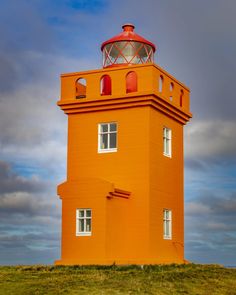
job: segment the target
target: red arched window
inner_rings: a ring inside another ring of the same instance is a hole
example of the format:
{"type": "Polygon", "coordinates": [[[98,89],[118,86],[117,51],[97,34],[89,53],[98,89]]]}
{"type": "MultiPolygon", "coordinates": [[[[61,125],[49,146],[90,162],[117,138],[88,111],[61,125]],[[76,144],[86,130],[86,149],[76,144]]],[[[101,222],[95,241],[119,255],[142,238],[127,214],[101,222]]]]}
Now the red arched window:
{"type": "Polygon", "coordinates": [[[170,84],[170,98],[169,96],[170,101],[173,101],[173,97],[174,85],[172,81],[170,84]]]}
{"type": "Polygon", "coordinates": [[[136,92],[137,90],[137,76],[136,72],[132,71],[130,72],[126,75],[126,93],[136,92]]]}
{"type": "Polygon", "coordinates": [[[111,83],[111,79],[109,75],[106,75],[102,76],[102,77],[100,81],[100,94],[103,95],[110,95],[112,94],[111,83]]]}
{"type": "Polygon", "coordinates": [[[86,98],[86,80],[83,78],[79,78],[76,82],[76,99],[86,98]]]}
{"type": "Polygon", "coordinates": [[[184,92],[181,88],[180,97],[180,107],[182,107],[183,103],[184,92]]]}
{"type": "Polygon", "coordinates": [[[162,93],[163,89],[163,87],[164,79],[162,75],[159,77],[159,83],[158,87],[159,93],[162,93]]]}

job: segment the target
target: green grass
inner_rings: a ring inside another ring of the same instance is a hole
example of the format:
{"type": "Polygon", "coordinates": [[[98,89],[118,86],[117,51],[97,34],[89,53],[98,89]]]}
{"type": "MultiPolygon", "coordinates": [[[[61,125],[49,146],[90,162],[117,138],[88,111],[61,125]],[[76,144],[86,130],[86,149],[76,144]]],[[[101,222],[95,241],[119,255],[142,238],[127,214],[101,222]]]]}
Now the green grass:
{"type": "Polygon", "coordinates": [[[32,295],[47,294],[110,294],[114,295],[119,294],[169,294],[188,294],[195,295],[208,294],[206,295],[217,294],[221,295],[226,294],[231,295],[236,294],[236,269],[230,269],[224,268],[218,265],[200,265],[191,264],[187,265],[167,265],[145,266],[142,268],[139,266],[36,266],[9,266],[0,267],[0,295],[17,294],[32,295]]]}

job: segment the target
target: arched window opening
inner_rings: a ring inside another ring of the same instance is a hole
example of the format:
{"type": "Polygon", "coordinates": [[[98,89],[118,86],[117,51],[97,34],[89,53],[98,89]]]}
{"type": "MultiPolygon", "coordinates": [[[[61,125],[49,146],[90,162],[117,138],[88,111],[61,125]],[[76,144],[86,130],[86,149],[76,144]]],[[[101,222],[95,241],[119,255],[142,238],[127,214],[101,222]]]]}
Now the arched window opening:
{"type": "Polygon", "coordinates": [[[103,95],[110,95],[112,94],[111,87],[111,79],[109,75],[106,75],[102,76],[102,77],[100,81],[100,94],[103,95]]]}
{"type": "Polygon", "coordinates": [[[173,95],[174,85],[172,81],[170,84],[170,96],[169,97],[170,101],[173,101],[173,95]]]}
{"type": "Polygon", "coordinates": [[[86,98],[86,79],[82,78],[79,78],[76,82],[76,99],[79,99],[86,98]]]}
{"type": "Polygon", "coordinates": [[[183,102],[184,92],[181,88],[180,97],[180,107],[182,107],[183,106],[183,102]]]}
{"type": "Polygon", "coordinates": [[[126,75],[126,93],[136,92],[137,90],[137,76],[136,72],[132,71],[130,72],[126,75]]]}
{"type": "Polygon", "coordinates": [[[163,87],[164,79],[162,75],[159,77],[159,93],[162,93],[163,89],[163,87]]]}

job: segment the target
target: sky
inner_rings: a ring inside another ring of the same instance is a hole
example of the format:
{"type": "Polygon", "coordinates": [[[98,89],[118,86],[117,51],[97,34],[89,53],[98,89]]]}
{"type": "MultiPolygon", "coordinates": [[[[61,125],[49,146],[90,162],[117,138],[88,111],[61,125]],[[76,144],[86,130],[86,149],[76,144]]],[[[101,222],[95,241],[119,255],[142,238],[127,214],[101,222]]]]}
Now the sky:
{"type": "Polygon", "coordinates": [[[143,1],[135,0],[0,0],[0,207],[0,265],[45,263],[50,264],[60,256],[61,203],[56,193],[56,185],[65,180],[66,168],[67,118],[56,105],[60,95],[60,73],[88,70],[102,67],[101,43],[119,33],[123,24],[129,22],[135,24],[136,32],[156,45],[155,62],[191,89],[191,111],[194,117],[185,128],[185,259],[198,263],[217,263],[227,265],[236,265],[236,95],[235,87],[236,67],[236,0],[149,0],[143,1]]]}

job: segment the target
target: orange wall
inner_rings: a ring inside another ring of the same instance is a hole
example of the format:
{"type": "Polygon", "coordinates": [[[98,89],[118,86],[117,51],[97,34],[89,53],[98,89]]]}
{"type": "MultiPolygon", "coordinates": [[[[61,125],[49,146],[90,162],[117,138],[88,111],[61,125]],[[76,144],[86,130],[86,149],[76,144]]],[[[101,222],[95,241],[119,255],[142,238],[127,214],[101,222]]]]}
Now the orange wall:
{"type": "Polygon", "coordinates": [[[145,256],[148,249],[148,229],[149,175],[149,108],[136,108],[132,109],[74,115],[69,116],[68,149],[68,187],[71,188],[73,182],[78,184],[72,201],[71,198],[71,189],[65,193],[63,188],[62,195],[70,195],[63,199],[62,259],[80,261],[94,258],[89,256],[92,251],[99,257],[97,264],[106,254],[106,261],[112,262],[127,259],[131,261],[136,258],[145,256]],[[118,125],[118,151],[113,153],[98,153],[98,123],[116,121],[118,125]],[[106,232],[106,237],[94,234],[90,237],[75,237],[75,208],[92,208],[92,212],[96,212],[92,219],[94,232],[101,226],[106,232]],[[130,199],[106,199],[109,190],[101,192],[101,197],[97,197],[100,192],[95,182],[94,191],[90,191],[85,187],[81,192],[80,185],[87,178],[89,182],[88,187],[93,186],[93,178],[103,179],[121,189],[132,192],[130,199]],[[96,245],[102,245],[104,253],[98,250],[96,245]],[[83,248],[83,254],[81,258],[81,252],[76,250],[83,248]],[[87,242],[94,239],[94,243],[87,242]]]}
{"type": "Polygon", "coordinates": [[[149,140],[148,142],[149,132],[149,112],[148,108],[137,108],[131,109],[116,110],[107,112],[103,112],[69,115],[69,122],[68,145],[68,180],[76,179],[79,177],[98,177],[115,183],[119,183],[119,187],[129,190],[130,186],[134,187],[137,183],[144,182],[145,186],[148,178],[149,140]],[[114,153],[98,153],[98,124],[105,122],[117,122],[118,134],[118,151],[114,153]]]}
{"type": "Polygon", "coordinates": [[[104,196],[111,187],[109,183],[95,179],[85,180],[87,179],[82,179],[78,182],[69,182],[63,188],[63,194],[64,196],[62,204],[62,260],[67,264],[74,264],[74,262],[86,263],[87,264],[97,260],[105,260],[105,249],[106,235],[105,231],[106,225],[106,215],[105,217],[106,200],[104,196]],[[92,208],[92,216],[93,220],[92,235],[80,237],[76,236],[76,208],[92,208]]]}
{"type": "Polygon", "coordinates": [[[183,196],[183,126],[174,120],[154,110],[151,110],[150,126],[152,136],[150,138],[150,251],[153,257],[160,257],[164,262],[183,261],[183,242],[183,229],[184,225],[183,220],[183,207],[184,203],[183,196]],[[172,240],[167,240],[163,239],[163,209],[172,209],[172,240]],[[163,127],[167,127],[171,129],[172,133],[172,154],[171,158],[167,157],[163,155],[163,145],[162,141],[163,131],[163,127]]]}

